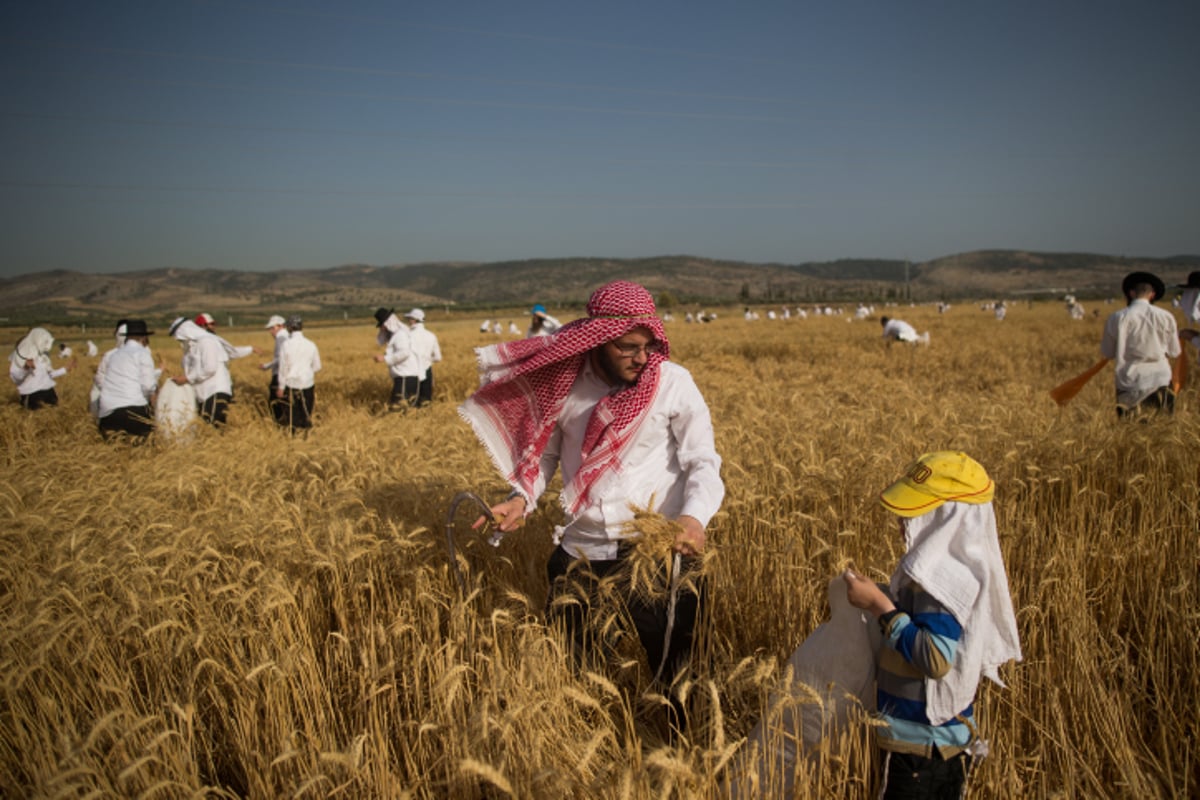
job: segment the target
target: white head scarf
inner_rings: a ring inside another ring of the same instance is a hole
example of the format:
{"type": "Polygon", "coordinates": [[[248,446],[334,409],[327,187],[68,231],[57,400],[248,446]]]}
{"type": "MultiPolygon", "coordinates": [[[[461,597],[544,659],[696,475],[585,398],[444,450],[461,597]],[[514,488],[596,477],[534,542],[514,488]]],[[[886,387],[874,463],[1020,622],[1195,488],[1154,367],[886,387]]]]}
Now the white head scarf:
{"type": "Polygon", "coordinates": [[[48,369],[52,369],[52,363],[49,355],[54,343],[54,337],[47,329],[39,327],[34,327],[19,341],[10,357],[10,362],[24,366],[27,360],[31,359],[48,369]]]}
{"type": "Polygon", "coordinates": [[[126,332],[127,328],[125,323],[120,323],[115,329],[114,333],[117,349],[123,346],[126,340],[126,332]]]}
{"type": "Polygon", "coordinates": [[[928,513],[906,520],[905,534],[907,549],[891,579],[893,596],[906,576],[918,584],[951,612],[964,630],[950,674],[939,680],[926,679],[927,714],[932,725],[940,725],[956,716],[973,701],[981,675],[1003,686],[997,667],[1010,660],[1022,660],[1016,621],[997,534],[993,503],[975,504],[948,501],[928,513]]]}
{"type": "Polygon", "coordinates": [[[178,318],[172,323],[171,330],[171,335],[181,343],[184,353],[188,353],[193,343],[200,338],[210,334],[191,320],[184,318],[178,318]]]}
{"type": "Polygon", "coordinates": [[[398,316],[393,313],[380,325],[380,329],[377,335],[377,343],[386,346],[396,332],[402,329],[407,330],[407,326],[405,326],[398,316]]]}

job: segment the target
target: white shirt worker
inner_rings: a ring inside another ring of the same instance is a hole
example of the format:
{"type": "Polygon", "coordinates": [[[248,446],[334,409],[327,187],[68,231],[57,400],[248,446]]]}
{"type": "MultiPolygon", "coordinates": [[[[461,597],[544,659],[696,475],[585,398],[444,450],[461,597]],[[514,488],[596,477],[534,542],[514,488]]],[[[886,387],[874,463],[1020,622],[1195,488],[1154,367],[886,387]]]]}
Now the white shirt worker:
{"type": "MultiPolygon", "coordinates": [[[[604,485],[595,485],[589,495],[595,499],[561,528],[561,545],[571,556],[593,559],[616,559],[624,525],[635,517],[630,504],[646,509],[653,499],[658,512],[670,519],[689,514],[706,527],[722,503],[725,489],[719,473],[721,460],[715,449],[710,412],[688,370],[670,361],[662,362],[658,390],[623,459],[622,470],[604,478],[604,485]]],[[[582,442],[594,406],[615,388],[594,373],[590,359],[586,359],[570,391],[542,459],[540,473],[533,487],[536,501],[558,465],[564,482],[569,484],[582,464],[582,442]]]]}
{"type": "Polygon", "coordinates": [[[419,360],[413,353],[410,330],[401,323],[397,322],[396,330],[390,333],[384,355],[384,362],[388,365],[390,374],[394,377],[423,377],[425,371],[420,366],[419,360]]]}
{"type": "Polygon", "coordinates": [[[430,331],[420,322],[414,322],[411,326],[409,331],[411,351],[418,363],[419,375],[423,378],[434,363],[441,362],[442,356],[436,334],[430,331]]]}
{"type": "Polygon", "coordinates": [[[100,388],[98,415],[102,419],[120,408],[140,408],[148,405],[157,388],[158,374],[150,350],[140,342],[130,338],[120,347],[111,352],[100,388]]]}
{"type": "Polygon", "coordinates": [[[882,337],[886,339],[907,342],[916,342],[919,337],[915,328],[905,321],[897,319],[890,319],[883,328],[882,337]]]}
{"type": "Polygon", "coordinates": [[[322,367],[318,349],[315,343],[305,337],[302,331],[297,330],[288,335],[280,353],[278,377],[280,386],[297,390],[312,388],[315,382],[315,373],[320,371],[322,367]]]}
{"type": "Polygon", "coordinates": [[[1181,351],[1175,319],[1170,312],[1154,306],[1145,299],[1135,299],[1125,308],[1110,315],[1106,322],[1101,344],[1101,355],[1115,361],[1117,401],[1120,406],[1133,407],[1159,389],[1170,384],[1173,373],[1168,358],[1178,357],[1181,351]]]}
{"type": "Polygon", "coordinates": [[[201,402],[216,394],[232,395],[232,383],[227,364],[228,357],[218,337],[197,327],[198,334],[192,340],[183,359],[183,368],[185,376],[196,392],[197,399],[201,402]]]}

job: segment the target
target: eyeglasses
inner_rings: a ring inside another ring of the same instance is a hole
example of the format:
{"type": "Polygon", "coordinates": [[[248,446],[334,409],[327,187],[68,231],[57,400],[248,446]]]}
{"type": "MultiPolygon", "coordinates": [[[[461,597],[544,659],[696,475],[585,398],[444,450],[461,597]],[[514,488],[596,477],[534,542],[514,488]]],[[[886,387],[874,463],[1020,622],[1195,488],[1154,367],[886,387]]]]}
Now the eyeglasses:
{"type": "Polygon", "coordinates": [[[611,343],[623,357],[632,357],[638,354],[639,352],[648,355],[656,354],[662,351],[662,343],[658,341],[652,341],[644,345],[615,342],[611,343]]]}

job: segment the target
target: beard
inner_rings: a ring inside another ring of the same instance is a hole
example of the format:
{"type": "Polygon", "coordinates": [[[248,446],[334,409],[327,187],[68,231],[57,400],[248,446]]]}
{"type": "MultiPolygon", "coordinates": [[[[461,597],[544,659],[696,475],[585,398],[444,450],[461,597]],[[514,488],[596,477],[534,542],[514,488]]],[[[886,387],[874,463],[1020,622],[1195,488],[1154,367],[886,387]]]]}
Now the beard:
{"type": "Polygon", "coordinates": [[[628,379],[617,359],[609,354],[602,346],[596,352],[596,364],[608,384],[615,386],[621,386],[625,387],[634,385],[637,380],[636,375],[632,380],[628,379]]]}

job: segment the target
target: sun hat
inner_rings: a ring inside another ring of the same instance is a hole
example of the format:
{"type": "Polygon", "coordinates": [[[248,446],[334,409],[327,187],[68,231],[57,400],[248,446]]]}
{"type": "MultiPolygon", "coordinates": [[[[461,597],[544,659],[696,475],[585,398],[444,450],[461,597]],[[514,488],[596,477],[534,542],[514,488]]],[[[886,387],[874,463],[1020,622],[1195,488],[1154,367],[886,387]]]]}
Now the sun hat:
{"type": "Polygon", "coordinates": [[[377,327],[381,327],[394,312],[394,309],[390,309],[379,307],[373,315],[377,322],[377,327]]]}
{"type": "Polygon", "coordinates": [[[937,451],[923,455],[907,468],[904,475],[880,494],[881,503],[888,510],[902,517],[915,517],[926,513],[949,501],[979,504],[990,502],[994,494],[994,484],[982,466],[964,453],[956,451],[937,451]]]}
{"type": "Polygon", "coordinates": [[[198,314],[194,321],[198,325],[202,327],[213,325],[215,325],[215,320],[209,313],[203,312],[198,314]]]}
{"type": "Polygon", "coordinates": [[[272,315],[269,319],[264,327],[266,329],[270,329],[279,326],[286,326],[286,321],[281,315],[272,315]]]}
{"type": "Polygon", "coordinates": [[[1162,280],[1157,276],[1151,273],[1143,271],[1137,271],[1127,275],[1123,280],[1122,285],[1122,294],[1128,298],[1130,292],[1134,286],[1144,283],[1153,287],[1154,291],[1154,295],[1151,302],[1156,302],[1164,296],[1165,292],[1165,286],[1162,280]]]}
{"type": "Polygon", "coordinates": [[[127,339],[142,336],[149,336],[154,334],[154,331],[148,330],[145,321],[140,319],[133,319],[126,322],[125,335],[127,339]]]}
{"type": "Polygon", "coordinates": [[[418,322],[423,322],[425,319],[425,314],[423,310],[419,308],[415,308],[406,314],[406,318],[414,320],[418,322]]]}
{"type": "Polygon", "coordinates": [[[1189,288],[1200,288],[1200,271],[1194,271],[1190,272],[1186,283],[1176,285],[1176,288],[1186,289],[1189,288]]]}
{"type": "Polygon", "coordinates": [[[185,322],[188,321],[186,317],[180,316],[173,321],[169,327],[167,335],[174,336],[179,327],[185,322]]]}
{"type": "Polygon", "coordinates": [[[531,310],[531,314],[535,315],[548,313],[545,306],[539,303],[534,305],[531,310]]]}

